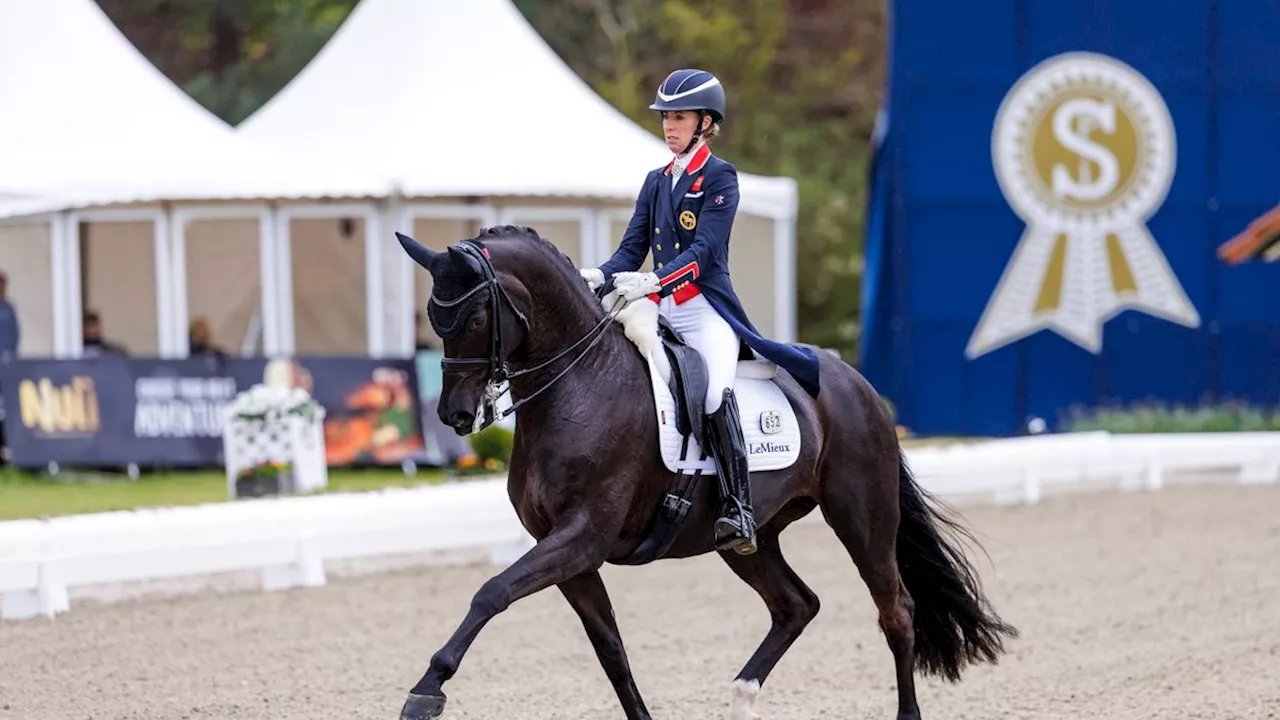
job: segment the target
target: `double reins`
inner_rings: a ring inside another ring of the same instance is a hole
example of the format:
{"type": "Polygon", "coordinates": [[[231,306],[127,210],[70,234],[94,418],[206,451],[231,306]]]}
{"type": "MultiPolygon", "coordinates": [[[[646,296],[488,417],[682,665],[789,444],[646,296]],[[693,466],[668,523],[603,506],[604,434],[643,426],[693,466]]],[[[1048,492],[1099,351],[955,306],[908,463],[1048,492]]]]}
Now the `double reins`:
{"type": "MultiPolygon", "coordinates": [[[[476,260],[483,278],[480,284],[456,299],[446,301],[438,299],[433,291],[430,302],[442,308],[458,307],[480,292],[487,291],[490,310],[490,335],[488,355],[484,358],[442,358],[442,372],[473,372],[481,365],[486,371],[486,383],[483,395],[483,422],[475,431],[482,430],[498,420],[505,419],[523,405],[550,388],[586,357],[590,350],[600,342],[609,325],[625,305],[616,297],[613,308],[590,330],[581,338],[549,359],[531,367],[512,369],[507,359],[508,350],[504,350],[502,330],[502,316],[503,302],[518,321],[526,335],[530,330],[527,318],[514,303],[499,280],[485,248],[472,240],[464,240],[458,243],[460,251],[476,260]],[[564,358],[588,340],[586,347],[564,368],[534,392],[516,401],[508,408],[499,414],[496,409],[497,400],[511,389],[499,391],[498,386],[513,379],[543,370],[564,358]]],[[[612,280],[600,290],[599,297],[603,297],[609,290],[612,280]]]]}

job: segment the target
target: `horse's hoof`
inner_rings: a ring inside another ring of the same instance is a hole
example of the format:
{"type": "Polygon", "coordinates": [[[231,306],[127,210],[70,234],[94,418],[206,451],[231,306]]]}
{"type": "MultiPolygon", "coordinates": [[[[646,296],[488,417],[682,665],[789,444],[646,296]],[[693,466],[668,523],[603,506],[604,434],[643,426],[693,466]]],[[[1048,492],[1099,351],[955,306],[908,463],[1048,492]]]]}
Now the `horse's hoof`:
{"type": "Polygon", "coordinates": [[[445,696],[432,696],[409,693],[400,715],[400,720],[429,720],[441,717],[446,701],[445,696]]]}

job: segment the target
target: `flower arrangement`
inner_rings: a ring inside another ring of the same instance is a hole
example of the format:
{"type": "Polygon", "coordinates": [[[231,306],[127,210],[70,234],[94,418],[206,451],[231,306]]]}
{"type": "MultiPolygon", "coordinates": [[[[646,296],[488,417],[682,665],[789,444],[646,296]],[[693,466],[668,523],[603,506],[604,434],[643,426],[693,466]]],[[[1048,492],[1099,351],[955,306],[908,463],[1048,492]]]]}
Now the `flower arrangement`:
{"type": "Polygon", "coordinates": [[[325,414],[323,406],[313,400],[305,390],[278,386],[270,386],[259,383],[238,394],[233,402],[227,408],[227,419],[269,423],[283,420],[290,416],[297,416],[309,421],[322,420],[325,414]]]}
{"type": "Polygon", "coordinates": [[[292,463],[278,460],[268,460],[241,469],[237,474],[235,482],[237,497],[260,497],[269,495],[288,494],[293,493],[294,483],[292,463]]]}
{"type": "Polygon", "coordinates": [[[228,443],[228,467],[237,466],[233,478],[233,497],[259,497],[269,495],[292,494],[300,483],[290,445],[295,432],[286,424],[295,417],[308,424],[323,421],[325,410],[303,389],[277,385],[257,384],[237,395],[224,411],[224,418],[228,426],[224,431],[224,442],[228,443]]]}

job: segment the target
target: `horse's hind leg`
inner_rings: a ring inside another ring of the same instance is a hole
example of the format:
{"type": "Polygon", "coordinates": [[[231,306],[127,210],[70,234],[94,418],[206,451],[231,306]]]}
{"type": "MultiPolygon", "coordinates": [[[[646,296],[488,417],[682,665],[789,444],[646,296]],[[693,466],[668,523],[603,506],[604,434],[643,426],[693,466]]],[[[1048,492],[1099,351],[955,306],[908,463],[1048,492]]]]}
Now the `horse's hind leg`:
{"type": "Polygon", "coordinates": [[[614,687],[628,720],[651,720],[650,715],[641,698],[632,675],[608,594],[598,571],[593,570],[558,584],[559,588],[580,618],[588,637],[607,676],[614,687]]]}
{"type": "MultiPolygon", "coordinates": [[[[914,603],[900,576],[896,552],[896,544],[900,514],[897,483],[869,471],[866,481],[855,480],[857,469],[830,465],[841,469],[826,478],[820,505],[826,522],[830,525],[857,567],[878,610],[880,625],[894,658],[899,700],[898,720],[919,720],[920,716],[914,686],[914,603]]],[[[896,478],[896,465],[890,477],[896,478]]]]}
{"type": "Polygon", "coordinates": [[[788,565],[781,552],[779,538],[780,528],[768,524],[758,532],[756,554],[744,556],[729,552],[719,553],[729,567],[761,596],[770,612],[772,625],[764,640],[739,673],[732,686],[732,700],[730,720],[758,720],[754,705],[759,689],[777,663],[819,611],[819,600],[788,565]]]}

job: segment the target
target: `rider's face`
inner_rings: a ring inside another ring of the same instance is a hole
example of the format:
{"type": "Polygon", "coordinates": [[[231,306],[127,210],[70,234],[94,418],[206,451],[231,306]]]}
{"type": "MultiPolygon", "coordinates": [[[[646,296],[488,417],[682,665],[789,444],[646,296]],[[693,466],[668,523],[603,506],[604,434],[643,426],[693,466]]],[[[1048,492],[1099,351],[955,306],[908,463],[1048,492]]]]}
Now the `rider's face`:
{"type": "Polygon", "coordinates": [[[662,122],[664,137],[669,148],[672,152],[678,154],[682,152],[693,137],[698,119],[698,113],[687,111],[663,111],[662,116],[662,122]]]}

